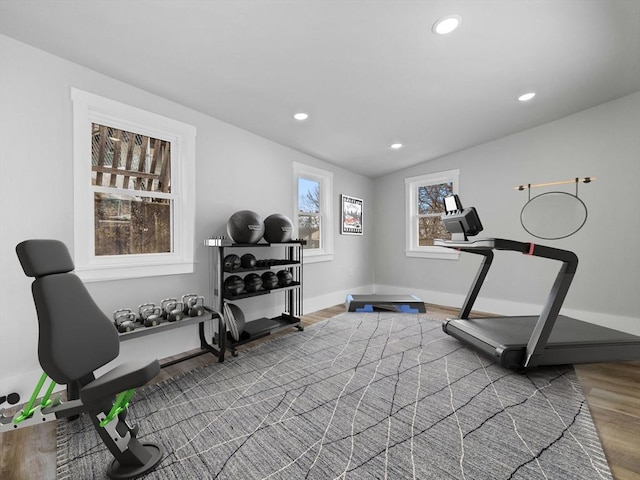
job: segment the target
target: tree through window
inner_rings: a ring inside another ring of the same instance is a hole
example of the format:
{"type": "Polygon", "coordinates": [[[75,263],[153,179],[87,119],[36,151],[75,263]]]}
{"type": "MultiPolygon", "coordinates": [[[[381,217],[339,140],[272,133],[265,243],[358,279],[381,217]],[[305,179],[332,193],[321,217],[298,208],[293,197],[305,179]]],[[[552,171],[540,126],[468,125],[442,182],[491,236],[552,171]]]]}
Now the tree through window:
{"type": "Polygon", "coordinates": [[[447,252],[444,248],[434,246],[434,239],[451,239],[451,234],[445,229],[440,217],[444,211],[444,197],[458,192],[458,169],[439,173],[406,178],[405,182],[407,227],[406,254],[409,256],[451,258],[457,258],[457,253],[447,252]]]}
{"type": "Polygon", "coordinates": [[[306,248],[313,249],[317,249],[321,248],[321,238],[320,234],[321,226],[320,203],[320,182],[304,178],[298,178],[298,229],[300,239],[307,241],[306,248]]]}
{"type": "Polygon", "coordinates": [[[306,262],[311,263],[321,261],[329,261],[333,259],[333,176],[332,172],[295,162],[293,166],[294,180],[294,216],[293,220],[298,238],[306,241],[304,258],[306,262]]]}
{"type": "Polygon", "coordinates": [[[443,203],[445,197],[453,194],[453,182],[446,182],[429,185],[417,186],[418,234],[418,246],[432,246],[435,238],[444,239],[450,239],[451,235],[446,229],[441,219],[441,214],[445,212],[443,203]]]}

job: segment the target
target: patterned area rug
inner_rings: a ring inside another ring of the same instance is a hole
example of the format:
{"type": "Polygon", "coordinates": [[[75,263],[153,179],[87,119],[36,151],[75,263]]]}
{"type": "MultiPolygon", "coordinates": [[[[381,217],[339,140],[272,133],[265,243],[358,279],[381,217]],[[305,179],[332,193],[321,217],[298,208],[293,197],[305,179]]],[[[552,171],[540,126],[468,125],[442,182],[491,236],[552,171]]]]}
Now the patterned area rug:
{"type": "MultiPolygon", "coordinates": [[[[504,369],[443,333],[440,322],[423,315],[384,313],[346,313],[262,344],[220,364],[215,363],[137,392],[131,403],[129,420],[140,424],[140,439],[162,443],[167,453],[149,479],[355,479],[374,478],[407,479],[605,479],[612,478],[573,367],[544,368],[522,375],[504,369]]],[[[106,478],[105,469],[111,458],[86,416],[75,422],[59,422],[58,478],[82,479],[106,478]]]]}

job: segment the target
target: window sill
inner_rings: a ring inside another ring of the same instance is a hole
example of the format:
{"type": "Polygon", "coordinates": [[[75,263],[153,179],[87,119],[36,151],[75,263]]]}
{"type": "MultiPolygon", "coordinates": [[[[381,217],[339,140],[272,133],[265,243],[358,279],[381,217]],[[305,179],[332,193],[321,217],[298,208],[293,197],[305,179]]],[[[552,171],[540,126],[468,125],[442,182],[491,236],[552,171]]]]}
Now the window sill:
{"type": "Polygon", "coordinates": [[[190,262],[188,263],[181,263],[146,265],[115,265],[109,266],[79,267],[74,271],[83,282],[94,282],[157,276],[162,276],[182,274],[189,274],[194,272],[194,264],[190,262]]]}
{"type": "Polygon", "coordinates": [[[304,252],[303,260],[304,264],[324,262],[329,261],[333,261],[334,257],[334,253],[310,253],[304,252]]]}
{"type": "Polygon", "coordinates": [[[444,248],[434,247],[428,251],[406,250],[404,254],[408,257],[423,258],[427,258],[447,260],[458,260],[459,256],[459,252],[444,248]]]}

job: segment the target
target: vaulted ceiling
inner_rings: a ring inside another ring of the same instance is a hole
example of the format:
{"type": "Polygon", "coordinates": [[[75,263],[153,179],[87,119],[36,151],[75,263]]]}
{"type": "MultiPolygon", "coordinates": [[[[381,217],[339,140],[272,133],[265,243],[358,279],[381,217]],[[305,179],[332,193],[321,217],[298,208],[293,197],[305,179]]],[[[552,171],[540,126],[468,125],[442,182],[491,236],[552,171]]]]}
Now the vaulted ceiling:
{"type": "Polygon", "coordinates": [[[344,168],[374,177],[539,125],[640,90],[640,2],[633,0],[487,0],[454,1],[354,0],[218,0],[148,0],[126,1],[102,0],[0,0],[0,33],[344,168]],[[442,36],[431,30],[436,20],[454,14],[462,19],[456,31],[442,36]],[[522,103],[516,99],[526,92],[536,92],[534,99],[522,103]],[[310,118],[298,122],[292,116],[305,111],[310,118]],[[399,142],[403,148],[389,148],[399,142]]]}

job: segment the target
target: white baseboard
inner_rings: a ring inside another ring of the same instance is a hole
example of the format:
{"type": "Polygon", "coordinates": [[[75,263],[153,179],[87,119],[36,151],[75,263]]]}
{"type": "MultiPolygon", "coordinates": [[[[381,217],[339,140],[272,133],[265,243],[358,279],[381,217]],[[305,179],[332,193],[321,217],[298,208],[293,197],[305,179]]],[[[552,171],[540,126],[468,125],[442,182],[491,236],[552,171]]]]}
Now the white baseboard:
{"type": "MultiPolygon", "coordinates": [[[[636,318],[567,308],[562,308],[561,314],[587,322],[640,336],[640,319],[636,318]]],[[[403,294],[414,294],[425,302],[445,306],[458,307],[462,305],[467,295],[462,295],[449,293],[383,285],[374,285],[374,293],[403,294]]],[[[483,298],[479,297],[475,303],[473,310],[493,313],[497,315],[538,315],[542,309],[542,305],[513,302],[501,299],[483,298]]]]}
{"type": "Polygon", "coordinates": [[[304,314],[310,313],[339,304],[346,302],[346,298],[348,294],[370,294],[375,293],[374,289],[374,285],[368,285],[364,286],[361,286],[345,290],[333,292],[329,294],[304,299],[304,314]]]}

